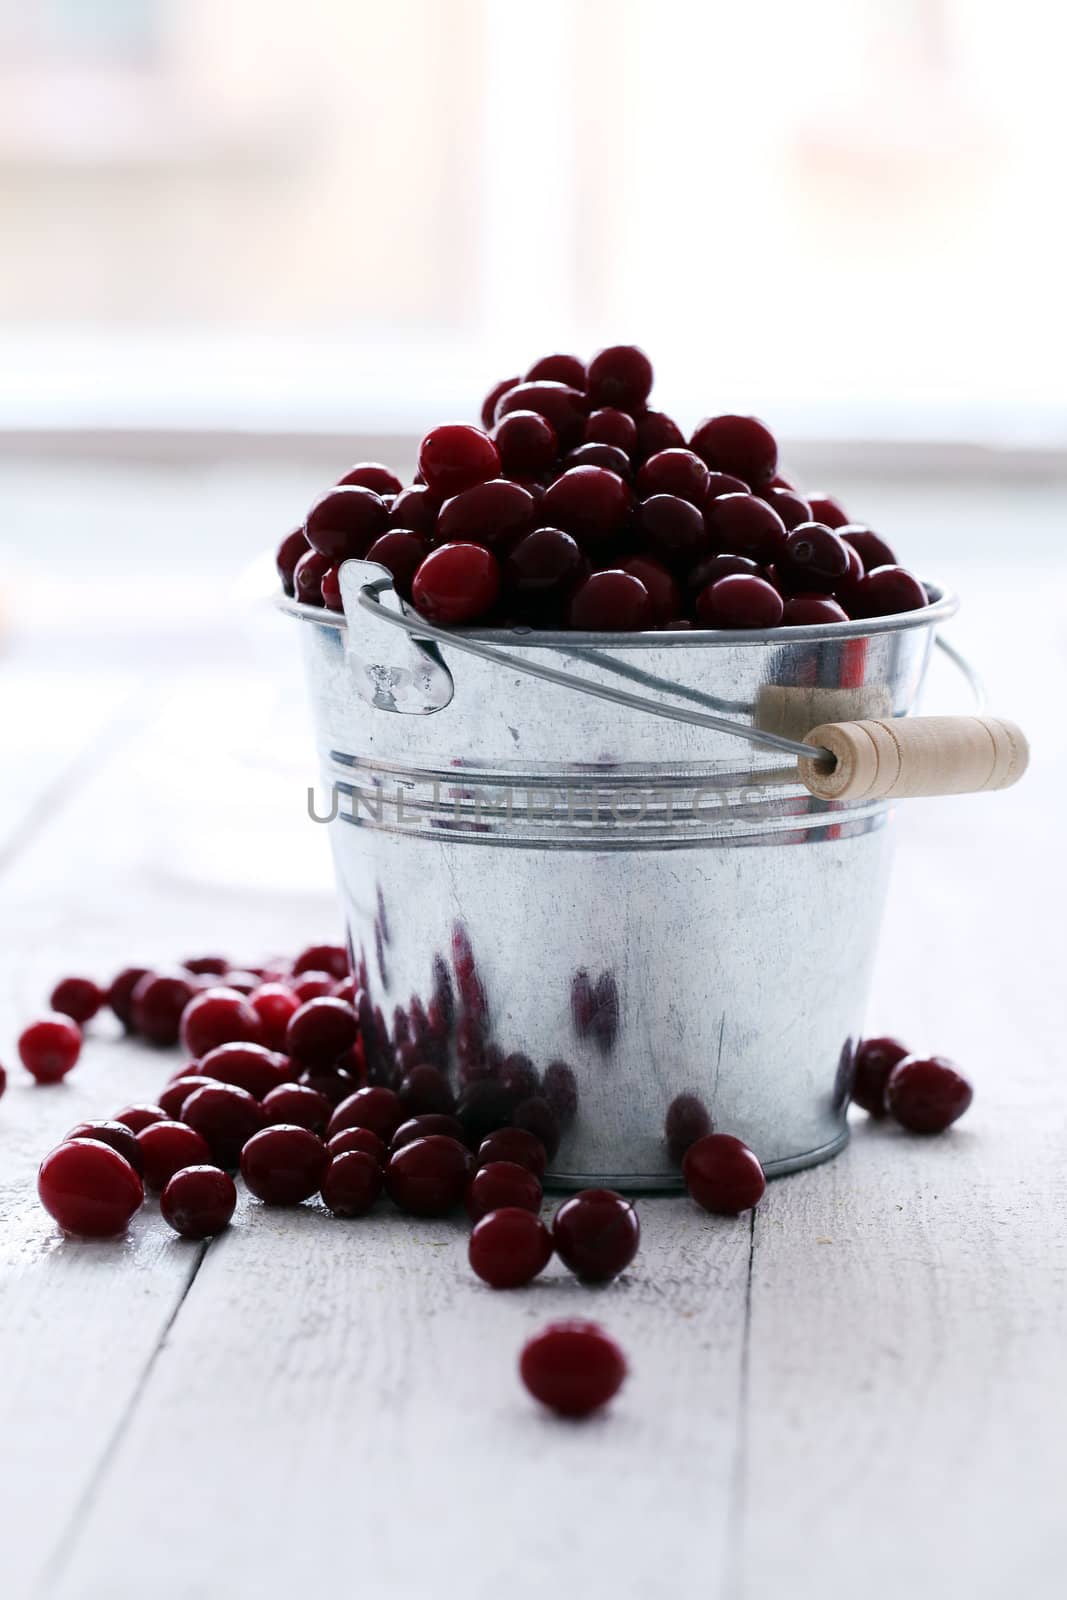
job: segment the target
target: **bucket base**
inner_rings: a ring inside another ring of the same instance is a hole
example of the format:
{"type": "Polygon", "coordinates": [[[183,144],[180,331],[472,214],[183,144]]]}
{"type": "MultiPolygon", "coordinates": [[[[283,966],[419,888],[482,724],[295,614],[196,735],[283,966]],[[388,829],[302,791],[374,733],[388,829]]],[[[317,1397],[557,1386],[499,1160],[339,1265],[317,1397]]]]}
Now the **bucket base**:
{"type": "MultiPolygon", "coordinates": [[[[660,1193],[676,1193],[684,1190],[684,1181],[680,1175],[630,1175],[580,1174],[547,1172],[542,1180],[545,1190],[575,1191],[591,1187],[611,1188],[623,1192],[660,1193]]],[[[812,1150],[766,1163],[763,1169],[767,1178],[782,1176],[823,1163],[840,1153],[849,1142],[850,1131],[847,1126],[835,1139],[812,1150]]]]}

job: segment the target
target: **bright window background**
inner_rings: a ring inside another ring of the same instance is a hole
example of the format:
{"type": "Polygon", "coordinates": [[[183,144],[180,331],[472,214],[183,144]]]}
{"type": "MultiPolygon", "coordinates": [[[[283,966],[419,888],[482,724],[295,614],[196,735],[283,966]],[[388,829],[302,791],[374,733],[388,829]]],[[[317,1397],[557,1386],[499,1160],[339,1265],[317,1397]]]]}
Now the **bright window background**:
{"type": "Polygon", "coordinates": [[[414,430],[448,412],[470,414],[488,380],[548,350],[634,337],[653,351],[665,404],[688,421],[707,409],[755,407],[789,435],[814,438],[974,439],[1029,446],[1062,445],[1067,428],[1062,300],[1067,267],[1062,197],[1067,105],[1061,86],[1067,21],[1045,0],[772,0],[746,5],[706,0],[300,0],[0,0],[0,337],[0,426],[414,430]]]}

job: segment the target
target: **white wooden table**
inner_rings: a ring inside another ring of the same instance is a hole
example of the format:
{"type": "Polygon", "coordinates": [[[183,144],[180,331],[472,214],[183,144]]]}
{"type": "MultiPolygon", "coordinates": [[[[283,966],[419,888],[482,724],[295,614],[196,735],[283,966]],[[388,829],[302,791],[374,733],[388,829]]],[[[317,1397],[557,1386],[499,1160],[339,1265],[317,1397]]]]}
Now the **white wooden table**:
{"type": "Polygon", "coordinates": [[[965,637],[987,660],[998,706],[1034,733],[1033,775],[1011,795],[905,805],[870,1026],[959,1059],[977,1083],[974,1111],[948,1138],[923,1142],[857,1118],[852,1146],[833,1164],[773,1183],[754,1218],[727,1223],[676,1199],[642,1199],[643,1248],[624,1279],[599,1291],[580,1287],[557,1264],[528,1292],[493,1293],[471,1278],[461,1221],[415,1222],[390,1213],[344,1224],[313,1210],[268,1211],[243,1199],[232,1229],[205,1247],[178,1241],[150,1203],[122,1242],[62,1241],[34,1198],[36,1163],[74,1122],[153,1095],[175,1062],[94,1027],[82,1063],[63,1087],[36,1089],[16,1065],[14,1036],[58,975],[223,948],[245,961],[337,932],[321,859],[306,893],[284,863],[257,888],[248,864],[280,834],[297,861],[325,848],[301,818],[302,788],[294,783],[291,813],[264,821],[218,789],[196,785],[195,721],[248,705],[234,667],[140,662],[134,672],[16,653],[0,664],[0,924],[4,962],[0,1049],[12,1082],[0,1106],[0,1596],[105,1600],[330,1594],[400,1597],[579,1596],[830,1597],[1062,1596],[1067,1578],[1067,1101],[1063,1055],[1063,560],[1037,576],[956,569],[970,596],[965,637]],[[626,1346],[632,1378],[609,1412],[579,1427],[541,1415],[516,1380],[519,1346],[544,1321],[569,1314],[595,1316],[626,1346]]]}

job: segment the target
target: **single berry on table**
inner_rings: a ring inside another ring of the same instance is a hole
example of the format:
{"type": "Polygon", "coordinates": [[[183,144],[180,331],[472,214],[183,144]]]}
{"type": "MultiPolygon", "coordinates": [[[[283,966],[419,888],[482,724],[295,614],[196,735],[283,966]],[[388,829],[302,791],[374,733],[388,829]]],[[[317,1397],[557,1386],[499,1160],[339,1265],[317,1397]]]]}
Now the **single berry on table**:
{"type": "Polygon", "coordinates": [[[141,1178],[127,1160],[111,1147],[96,1140],[78,1139],[62,1144],[45,1157],[39,1170],[37,1184],[38,1194],[44,1208],[65,1233],[88,1238],[107,1238],[121,1234],[143,1202],[144,1190],[141,1178]]]}
{"type": "Polygon", "coordinates": [[[589,1321],[569,1320],[550,1324],[526,1343],[520,1356],[520,1375],[528,1391],[543,1405],[563,1416],[578,1417],[589,1415],[607,1403],[620,1389],[627,1375],[627,1362],[619,1345],[598,1325],[589,1321]]]}
{"type": "Polygon", "coordinates": [[[763,1195],[766,1185],[765,1176],[757,1157],[742,1141],[730,1135],[711,1133],[696,1140],[687,1150],[682,1163],[683,1175],[689,1195],[708,1212],[725,1215],[736,1215],[755,1206],[763,1195]]]}
{"type": "Polygon", "coordinates": [[[973,1088],[951,1061],[943,1057],[907,1057],[893,1068],[886,1089],[886,1106],[889,1113],[899,1124],[913,1133],[936,1134],[943,1132],[963,1115],[973,1101],[973,1088]]]}
{"type": "Polygon", "coordinates": [[[236,1206],[237,1192],[232,1176],[209,1164],[188,1166],[178,1171],[169,1179],[160,1197],[160,1211],[165,1220],[181,1237],[192,1240],[201,1240],[221,1233],[231,1220],[236,1206]]]}
{"type": "Polygon", "coordinates": [[[910,1053],[907,1047],[894,1037],[883,1036],[862,1040],[856,1051],[851,1101],[874,1118],[881,1119],[886,1115],[886,1091],[890,1075],[895,1067],[910,1053]]]}
{"type": "Polygon", "coordinates": [[[50,999],[51,1011],[67,1016],[80,1026],[84,1026],[96,1015],[104,1001],[105,997],[99,986],[93,980],[83,977],[69,977],[60,981],[53,990],[50,999]]]}
{"type": "Polygon", "coordinates": [[[481,1215],[475,1222],[468,1245],[468,1259],[475,1274],[493,1288],[514,1288],[527,1284],[545,1268],[553,1253],[552,1236],[540,1218],[529,1209],[507,1205],[481,1215]]]}
{"type": "Polygon", "coordinates": [[[571,1271],[586,1282],[605,1282],[617,1276],[630,1264],[636,1254],[640,1239],[640,1226],[636,1210],[630,1201],[614,1191],[594,1188],[582,1191],[563,1202],[555,1214],[552,1230],[556,1251],[571,1271]]]}
{"type": "Polygon", "coordinates": [[[39,1084],[56,1084],[71,1071],[78,1061],[81,1052],[82,1036],[77,1024],[68,1017],[57,1013],[43,1016],[26,1027],[19,1036],[17,1047],[22,1064],[39,1084]]]}

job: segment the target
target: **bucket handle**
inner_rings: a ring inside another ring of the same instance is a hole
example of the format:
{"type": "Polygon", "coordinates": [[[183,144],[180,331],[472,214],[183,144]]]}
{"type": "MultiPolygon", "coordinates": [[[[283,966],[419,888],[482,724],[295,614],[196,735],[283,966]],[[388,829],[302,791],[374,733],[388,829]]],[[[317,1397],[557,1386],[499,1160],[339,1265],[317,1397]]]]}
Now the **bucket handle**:
{"type": "MultiPolygon", "coordinates": [[[[413,642],[432,640],[498,665],[594,697],[673,721],[709,728],[796,758],[800,780],[818,798],[838,801],[976,792],[1005,788],[1017,782],[1027,768],[1029,751],[1026,738],[1015,724],[990,716],[901,718],[824,724],[812,730],[803,742],[706,712],[669,704],[568,673],[436,626],[416,615],[386,609],[378,597],[394,588],[391,576],[359,585],[357,600],[362,609],[406,633],[413,642]]],[[[985,706],[985,689],[976,670],[963,654],[936,633],[935,642],[968,681],[980,711],[985,706]]]]}

